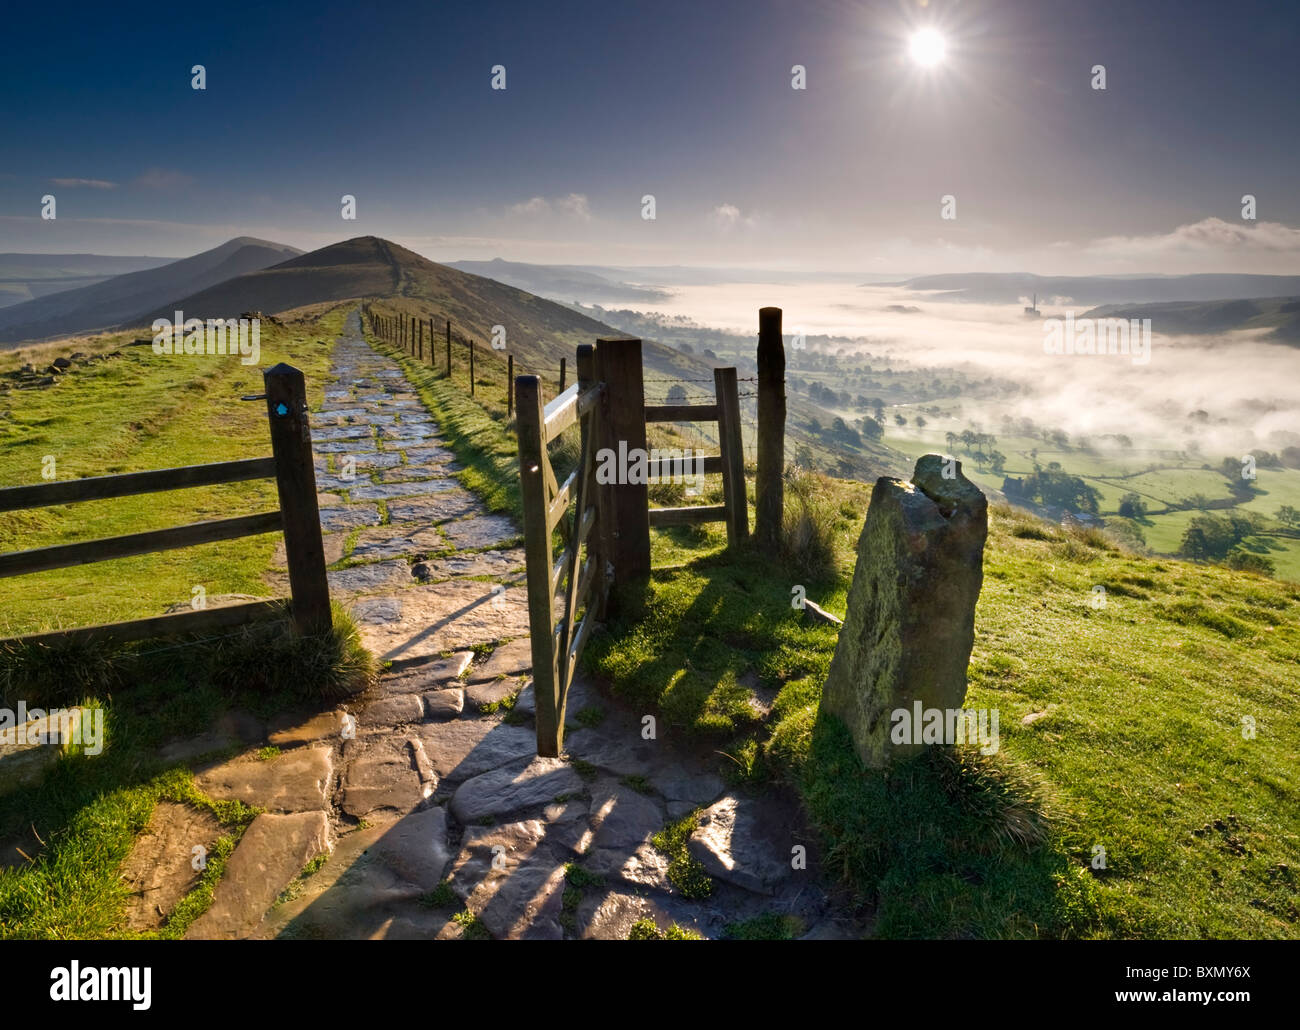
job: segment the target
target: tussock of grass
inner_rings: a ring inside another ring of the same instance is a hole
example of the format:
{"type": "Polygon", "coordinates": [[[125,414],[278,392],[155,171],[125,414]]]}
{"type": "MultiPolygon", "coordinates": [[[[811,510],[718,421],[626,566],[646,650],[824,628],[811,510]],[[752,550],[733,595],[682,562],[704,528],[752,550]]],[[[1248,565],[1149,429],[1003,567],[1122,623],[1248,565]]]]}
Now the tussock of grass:
{"type": "Polygon", "coordinates": [[[715,885],[699,862],[690,855],[687,846],[690,837],[698,825],[700,811],[696,810],[685,817],[670,824],[650,838],[653,846],[670,859],[667,875],[670,881],[685,897],[698,899],[710,896],[715,885]]]}
{"type": "Polygon", "coordinates": [[[660,930],[655,921],[646,917],[632,924],[627,940],[704,940],[702,936],[696,932],[682,927],[675,923],[665,930],[660,930]]]}

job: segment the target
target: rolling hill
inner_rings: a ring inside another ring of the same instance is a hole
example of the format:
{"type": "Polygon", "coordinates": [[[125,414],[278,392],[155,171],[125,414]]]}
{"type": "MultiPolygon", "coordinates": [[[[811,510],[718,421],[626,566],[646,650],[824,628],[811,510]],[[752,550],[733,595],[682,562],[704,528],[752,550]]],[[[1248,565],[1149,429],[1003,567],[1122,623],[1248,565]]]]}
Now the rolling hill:
{"type": "MultiPolygon", "coordinates": [[[[506,327],[508,351],[515,357],[517,372],[534,371],[552,378],[562,357],[568,359],[571,383],[576,345],[624,333],[568,307],[499,281],[435,262],[388,241],[374,237],[361,237],[334,244],[263,269],[247,273],[149,312],[142,325],[156,317],[170,317],[172,308],[182,309],[188,317],[208,318],[229,317],[251,309],[271,314],[315,304],[352,299],[367,299],[377,310],[442,323],[451,320],[457,338],[478,340],[484,366],[499,358],[486,346],[495,325],[506,327]]],[[[856,449],[813,436],[806,427],[812,419],[830,425],[835,415],[790,392],[787,398],[789,447],[807,443],[824,466],[849,458],[862,479],[907,472],[907,460],[889,447],[866,440],[856,449]]],[[[647,377],[659,380],[709,380],[716,363],[646,339],[642,350],[647,377]]],[[[742,402],[752,411],[752,399],[742,402]]]]}
{"type": "Polygon", "coordinates": [[[173,258],[141,256],[121,256],[82,254],[44,254],[2,253],[0,257],[0,307],[6,307],[55,293],[91,285],[115,276],[158,267],[173,262],[173,258]]]}
{"type": "Polygon", "coordinates": [[[220,246],[185,259],[112,277],[88,286],[66,290],[0,309],[0,345],[45,339],[150,321],[152,312],[171,307],[179,299],[253,270],[260,269],[301,253],[295,248],[249,237],[237,237],[220,246]]]}
{"type": "Polygon", "coordinates": [[[1246,299],[1128,305],[1121,304],[1103,305],[1086,312],[1084,317],[1098,318],[1105,317],[1124,319],[1151,319],[1153,331],[1169,334],[1212,334],[1245,329],[1267,330],[1262,339],[1300,347],[1300,296],[1246,299]]]}
{"type": "Polygon", "coordinates": [[[450,263],[449,267],[496,280],[540,296],[563,302],[579,301],[590,304],[653,302],[669,297],[668,291],[652,287],[632,285],[576,266],[540,265],[506,261],[497,258],[490,261],[463,261],[450,263]]]}

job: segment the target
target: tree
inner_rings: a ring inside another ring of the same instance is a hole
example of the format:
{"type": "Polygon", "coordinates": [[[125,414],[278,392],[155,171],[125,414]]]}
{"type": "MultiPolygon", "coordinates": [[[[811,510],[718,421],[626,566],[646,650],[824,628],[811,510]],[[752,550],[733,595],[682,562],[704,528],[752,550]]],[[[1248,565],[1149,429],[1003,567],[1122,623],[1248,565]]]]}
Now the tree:
{"type": "Polygon", "coordinates": [[[901,414],[897,414],[894,416],[894,420],[898,426],[902,427],[907,425],[907,418],[901,414]]]}
{"type": "Polygon", "coordinates": [[[673,385],[668,391],[666,400],[668,404],[687,404],[687,395],[685,389],[680,385],[673,385]]]}
{"type": "Polygon", "coordinates": [[[1300,511],[1291,505],[1287,505],[1279,508],[1276,514],[1277,520],[1288,526],[1300,528],[1300,511]]]}
{"type": "Polygon", "coordinates": [[[879,440],[883,436],[884,428],[881,422],[870,418],[862,420],[862,431],[865,436],[872,440],[879,440]]]}
{"type": "Polygon", "coordinates": [[[1123,517],[1131,519],[1139,519],[1145,517],[1148,511],[1148,506],[1138,493],[1130,492],[1121,497],[1118,509],[1118,514],[1123,517]]]}
{"type": "Polygon", "coordinates": [[[956,433],[951,431],[945,432],[945,440],[950,453],[955,452],[956,446],[958,441],[958,437],[956,433]]]}
{"type": "Polygon", "coordinates": [[[917,427],[922,429],[926,426],[927,422],[923,416],[918,415],[914,418],[914,422],[917,427]]]}
{"type": "Polygon", "coordinates": [[[1254,553],[1239,546],[1234,548],[1228,553],[1226,563],[1231,570],[1250,572],[1266,576],[1272,576],[1276,570],[1274,562],[1266,556],[1254,553]]]}

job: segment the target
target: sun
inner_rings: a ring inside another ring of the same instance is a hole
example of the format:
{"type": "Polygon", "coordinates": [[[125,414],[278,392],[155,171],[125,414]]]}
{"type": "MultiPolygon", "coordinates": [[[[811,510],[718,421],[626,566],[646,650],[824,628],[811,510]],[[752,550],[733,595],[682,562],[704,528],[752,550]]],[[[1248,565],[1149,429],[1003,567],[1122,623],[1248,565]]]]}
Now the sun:
{"type": "Polygon", "coordinates": [[[935,30],[927,28],[918,31],[910,38],[909,49],[910,55],[914,61],[924,67],[932,67],[941,62],[945,55],[946,49],[945,39],[935,30]]]}

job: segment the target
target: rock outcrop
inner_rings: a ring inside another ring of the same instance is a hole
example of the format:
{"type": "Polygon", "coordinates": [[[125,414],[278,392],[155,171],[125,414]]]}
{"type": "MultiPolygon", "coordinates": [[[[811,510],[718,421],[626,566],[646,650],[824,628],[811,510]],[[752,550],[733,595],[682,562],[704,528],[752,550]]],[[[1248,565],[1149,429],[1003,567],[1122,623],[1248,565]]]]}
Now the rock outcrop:
{"type": "Polygon", "coordinates": [[[982,555],[987,532],[987,502],[982,492],[962,475],[959,461],[932,454],[919,458],[910,483],[883,476],[877,481],[857,550],[857,563],[848,599],[847,613],[823,692],[822,709],[846,723],[862,761],[875,769],[918,753],[924,745],[912,742],[894,743],[890,736],[892,712],[913,711],[916,701],[925,709],[960,710],[966,693],[966,670],[974,638],[974,612],[982,582],[982,555]]]}

